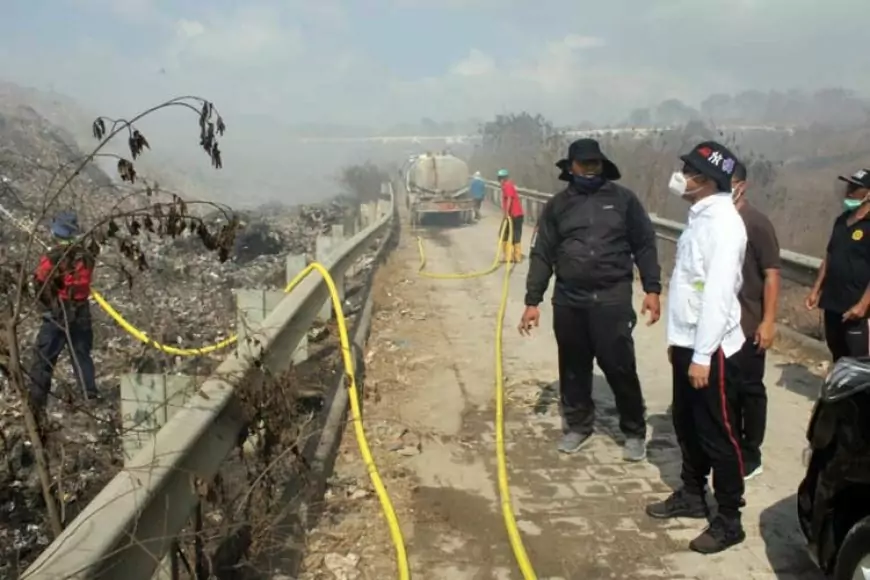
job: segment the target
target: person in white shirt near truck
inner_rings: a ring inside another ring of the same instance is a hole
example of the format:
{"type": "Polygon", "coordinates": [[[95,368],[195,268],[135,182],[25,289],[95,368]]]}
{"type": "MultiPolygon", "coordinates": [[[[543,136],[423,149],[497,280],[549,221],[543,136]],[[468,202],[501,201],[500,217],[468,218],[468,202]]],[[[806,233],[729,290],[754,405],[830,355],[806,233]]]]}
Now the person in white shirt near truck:
{"type": "Polygon", "coordinates": [[[741,309],[738,296],[742,285],[742,270],[747,244],[747,229],[732,200],[731,181],[737,160],[731,151],[719,143],[707,140],[680,157],[684,168],[671,176],[670,191],[691,203],[686,227],[678,242],[675,266],[670,280],[667,319],[668,356],[672,367],[673,395],[672,413],[675,430],[682,454],[681,487],[665,500],[647,506],[646,513],[653,518],[708,518],[709,512],[705,497],[708,476],[712,470],[714,495],[719,508],[708,527],[689,544],[690,549],[705,554],[718,553],[745,540],[740,511],[743,505],[744,483],[742,452],[729,407],[728,394],[740,387],[739,354],[745,340],[741,324],[741,309]]]}

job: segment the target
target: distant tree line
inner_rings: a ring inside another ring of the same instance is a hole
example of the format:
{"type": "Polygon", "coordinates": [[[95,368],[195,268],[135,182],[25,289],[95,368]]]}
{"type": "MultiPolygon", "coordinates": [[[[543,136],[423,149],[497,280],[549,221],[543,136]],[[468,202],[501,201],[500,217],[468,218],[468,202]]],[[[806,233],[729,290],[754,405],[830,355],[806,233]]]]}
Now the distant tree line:
{"type": "Polygon", "coordinates": [[[630,127],[671,127],[683,125],[694,120],[702,120],[718,125],[808,126],[815,125],[831,126],[870,123],[870,101],[852,91],[840,88],[831,88],[809,93],[796,90],[763,92],[754,90],[744,91],[733,95],[721,93],[710,95],[696,109],[678,99],[668,99],[652,107],[634,109],[623,124],[630,127]]]}

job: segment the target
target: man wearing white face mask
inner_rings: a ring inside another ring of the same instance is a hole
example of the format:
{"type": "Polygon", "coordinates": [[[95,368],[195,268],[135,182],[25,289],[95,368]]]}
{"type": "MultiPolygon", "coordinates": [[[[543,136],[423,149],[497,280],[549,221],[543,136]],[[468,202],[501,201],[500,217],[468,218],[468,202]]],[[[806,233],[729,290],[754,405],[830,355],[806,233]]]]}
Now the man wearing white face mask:
{"type": "Polygon", "coordinates": [[[843,205],[844,211],[835,222],[827,248],[826,257],[821,266],[814,286],[806,300],[807,309],[812,309],[818,306],[824,310],[825,337],[834,362],[844,356],[858,357],[870,355],[870,324],[867,319],[870,314],[870,202],[870,169],[863,169],[848,177],[838,177],[846,183],[843,205]]]}
{"type": "Polygon", "coordinates": [[[669,285],[668,310],[668,355],[672,366],[673,398],[672,413],[675,430],[682,454],[681,478],[683,486],[664,501],[647,505],[647,515],[657,518],[706,518],[708,514],[705,492],[708,477],[712,469],[714,493],[719,510],[707,529],[689,544],[690,549],[705,554],[717,553],[743,541],[745,537],[740,514],[744,490],[742,454],[729,407],[728,394],[739,387],[740,378],[736,355],[744,344],[739,297],[747,239],[745,226],[732,200],[731,181],[737,161],[732,153],[719,143],[708,140],[681,157],[683,169],[672,176],[669,190],[691,203],[686,227],[678,242],[676,261],[669,285]]]}

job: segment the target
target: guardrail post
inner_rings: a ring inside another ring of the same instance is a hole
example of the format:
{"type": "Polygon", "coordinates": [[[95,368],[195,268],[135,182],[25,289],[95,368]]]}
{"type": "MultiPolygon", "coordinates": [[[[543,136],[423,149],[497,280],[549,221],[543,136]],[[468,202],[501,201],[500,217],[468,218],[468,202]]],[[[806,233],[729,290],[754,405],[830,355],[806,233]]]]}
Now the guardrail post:
{"type": "MultiPolygon", "coordinates": [[[[344,232],[345,238],[352,238],[360,231],[357,226],[356,215],[349,216],[353,219],[344,219],[344,232]]],[[[356,275],[357,269],[355,265],[348,269],[347,274],[348,277],[352,277],[356,275]]]]}
{"type": "MultiPolygon", "coordinates": [[[[126,465],[140,451],[187,401],[196,388],[196,377],[184,375],[142,374],[124,374],[120,379],[121,412],[123,429],[122,446],[126,465]]],[[[174,580],[178,578],[179,564],[174,544],[171,551],[159,564],[152,578],[156,580],[174,580]]]]}
{"type": "MultiPolygon", "coordinates": [[[[345,239],[345,231],[343,226],[339,225],[333,225],[331,229],[331,250],[334,251],[341,247],[345,239]]],[[[346,280],[347,272],[340,272],[335,274],[333,278],[341,301],[343,302],[346,295],[346,280]]]]}
{"type": "MultiPolygon", "coordinates": [[[[303,254],[291,254],[286,257],[286,278],[288,284],[302,271],[307,267],[307,257],[303,254]]],[[[308,359],[308,337],[306,333],[302,338],[292,356],[292,360],[293,364],[300,364],[308,359]]],[[[315,276],[319,274],[314,273],[315,276]]]]}
{"type": "Polygon", "coordinates": [[[252,355],[255,351],[254,344],[256,340],[256,332],[267,316],[283,299],[286,294],[282,291],[270,291],[259,289],[235,289],[234,293],[236,298],[237,319],[237,351],[239,355],[244,357],[252,355]]]}
{"type": "Polygon", "coordinates": [[[357,220],[358,211],[350,211],[343,221],[345,232],[348,237],[352,237],[359,231],[358,227],[357,220]]]}
{"type": "Polygon", "coordinates": [[[530,221],[537,223],[539,217],[543,207],[543,204],[534,200],[529,200],[528,204],[529,210],[526,214],[530,216],[530,221]]]}
{"type": "MultiPolygon", "coordinates": [[[[330,236],[318,235],[315,244],[316,260],[321,263],[325,262],[328,258],[333,248],[332,246],[333,238],[330,236]]],[[[332,313],[332,303],[330,298],[327,298],[320,311],[317,317],[320,321],[326,322],[330,320],[332,313]]]]}
{"type": "Polygon", "coordinates": [[[364,228],[368,227],[373,224],[376,220],[376,202],[368,202],[361,205],[362,218],[362,227],[364,228]]]}
{"type": "Polygon", "coordinates": [[[364,230],[368,226],[367,203],[360,203],[358,210],[359,211],[358,222],[360,231],[364,230]]]}

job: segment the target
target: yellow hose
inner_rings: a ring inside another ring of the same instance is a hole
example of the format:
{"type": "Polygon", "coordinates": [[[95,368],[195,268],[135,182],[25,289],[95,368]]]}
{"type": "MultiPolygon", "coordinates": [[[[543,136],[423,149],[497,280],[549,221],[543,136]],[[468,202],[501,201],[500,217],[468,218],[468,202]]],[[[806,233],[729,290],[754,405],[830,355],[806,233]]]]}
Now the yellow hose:
{"type": "Polygon", "coordinates": [[[195,348],[181,348],[163,344],[152,339],[145,333],[131,324],[98,292],[92,289],[91,296],[98,305],[123,329],[134,338],[167,354],[182,356],[199,356],[215,352],[235,343],[237,339],[236,334],[214,344],[195,348]]]}
{"type": "MultiPolygon", "coordinates": [[[[395,549],[399,580],[410,580],[410,570],[405,543],[397,516],[388,493],[380,476],[369,446],[363,425],[353,357],[342,302],[333,279],[328,270],[322,265],[316,262],[310,264],[292,279],[285,287],[285,293],[289,293],[314,271],[320,273],[326,283],[335,312],[343,364],[348,381],[348,390],[351,412],[355,434],[360,452],[388,525],[390,536],[395,549]]],[[[96,290],[92,290],[91,294],[95,301],[125,330],[139,340],[170,354],[182,355],[205,354],[224,348],[237,341],[237,336],[232,336],[213,345],[192,349],[182,349],[158,343],[124,319],[96,290]]],[[[26,231],[18,222],[12,222],[26,231]]]]}
{"type": "MultiPolygon", "coordinates": [[[[394,508],[378,471],[369,447],[363,426],[353,358],[342,303],[333,279],[325,267],[317,262],[310,264],[292,279],[284,289],[285,293],[289,293],[314,271],[320,273],[327,285],[335,311],[343,363],[348,381],[349,399],[355,434],[360,452],[383,511],[395,549],[400,580],[410,580],[410,571],[404,539],[394,508]]],[[[170,354],[183,355],[201,355],[221,349],[235,342],[237,337],[233,336],[209,346],[193,349],[182,349],[159,343],[151,339],[144,333],[130,324],[96,291],[92,291],[93,298],[121,327],[134,337],[143,342],[170,354]]]]}
{"type": "MultiPolygon", "coordinates": [[[[318,263],[311,263],[291,280],[285,288],[285,292],[289,293],[314,271],[319,272],[327,285],[332,303],[334,307],[344,368],[348,381],[349,399],[355,434],[360,452],[383,511],[395,549],[400,580],[410,580],[410,570],[403,535],[393,506],[376,466],[364,431],[353,359],[345,316],[342,308],[342,304],[334,281],[325,267],[318,263]]],[[[225,339],[217,344],[197,349],[181,349],[157,343],[127,322],[97,291],[91,292],[95,300],[119,325],[136,338],[170,354],[204,354],[218,350],[236,341],[236,336],[225,339]]]]}
{"type": "Polygon", "coordinates": [[[327,285],[335,313],[343,362],[348,382],[349,399],[355,434],[360,452],[383,511],[395,550],[399,580],[410,580],[410,569],[404,540],[394,508],[378,471],[369,447],[363,426],[362,417],[353,359],[345,316],[343,312],[341,300],[334,281],[325,267],[316,262],[310,264],[288,283],[285,291],[290,292],[313,271],[319,272],[327,285]]]}
{"type": "MultiPolygon", "coordinates": [[[[492,263],[487,269],[465,273],[435,273],[425,272],[426,260],[423,244],[423,241],[418,235],[417,240],[420,259],[420,264],[418,274],[423,277],[433,279],[459,280],[475,278],[485,276],[493,273],[499,269],[500,265],[500,244],[497,249],[492,263]]],[[[509,239],[512,239],[512,224],[510,220],[505,220],[500,227],[499,232],[499,241],[502,238],[505,228],[508,227],[509,239]]],[[[507,263],[510,256],[505,256],[507,263]]]]}
{"type": "MultiPolygon", "coordinates": [[[[510,275],[513,265],[510,256],[506,256],[501,294],[497,317],[495,359],[496,415],[496,437],[497,477],[501,509],[505,527],[516,562],[525,580],[538,580],[527,553],[518,529],[511,502],[504,437],[504,398],[503,343],[504,319],[507,307],[510,275]]],[[[420,255],[420,275],[428,278],[443,279],[466,279],[485,276],[498,269],[502,237],[506,226],[508,233],[508,241],[513,239],[512,221],[506,218],[499,229],[498,246],[493,266],[485,270],[470,273],[438,274],[423,272],[426,262],[422,241],[418,236],[418,247],[420,255]]]]}

